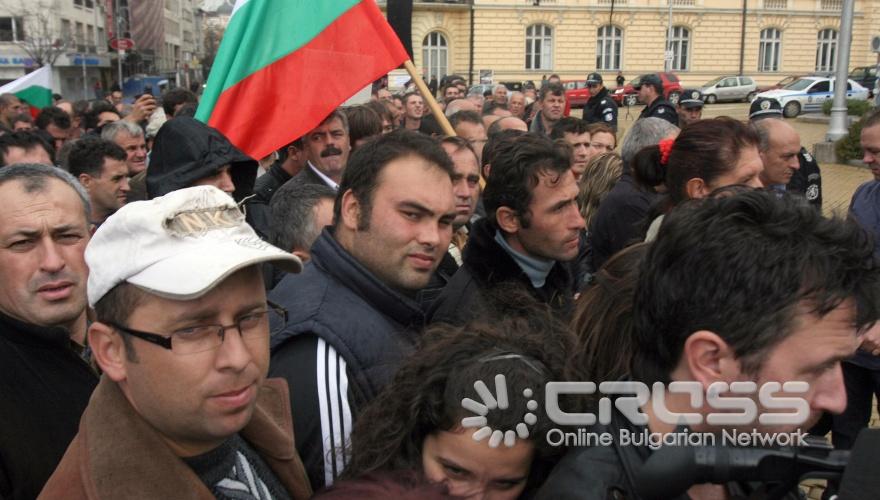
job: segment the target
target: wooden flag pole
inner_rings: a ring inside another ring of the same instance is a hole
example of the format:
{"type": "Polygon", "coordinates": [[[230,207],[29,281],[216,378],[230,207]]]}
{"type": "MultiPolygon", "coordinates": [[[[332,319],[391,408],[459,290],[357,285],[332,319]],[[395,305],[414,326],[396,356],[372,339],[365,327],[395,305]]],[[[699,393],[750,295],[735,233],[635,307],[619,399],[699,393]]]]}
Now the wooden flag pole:
{"type": "Polygon", "coordinates": [[[437,121],[445,133],[449,136],[456,136],[455,132],[430,90],[424,82],[411,60],[406,60],[404,65],[420,92],[424,100],[428,105],[437,121]]]}

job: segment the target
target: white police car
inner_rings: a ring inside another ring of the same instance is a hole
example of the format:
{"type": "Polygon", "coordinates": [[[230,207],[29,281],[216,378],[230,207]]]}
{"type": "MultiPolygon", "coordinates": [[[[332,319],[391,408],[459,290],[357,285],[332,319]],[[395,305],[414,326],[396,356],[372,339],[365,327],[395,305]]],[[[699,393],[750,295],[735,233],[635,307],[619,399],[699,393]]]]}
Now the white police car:
{"type": "MultiPolygon", "coordinates": [[[[796,117],[803,112],[821,112],[822,104],[827,100],[833,99],[834,89],[834,79],[825,77],[810,76],[800,78],[783,88],[760,93],[757,97],[763,97],[776,99],[782,107],[784,116],[788,118],[796,117]]],[[[868,100],[869,90],[850,79],[847,84],[847,99],[860,100],[868,100]]]]}

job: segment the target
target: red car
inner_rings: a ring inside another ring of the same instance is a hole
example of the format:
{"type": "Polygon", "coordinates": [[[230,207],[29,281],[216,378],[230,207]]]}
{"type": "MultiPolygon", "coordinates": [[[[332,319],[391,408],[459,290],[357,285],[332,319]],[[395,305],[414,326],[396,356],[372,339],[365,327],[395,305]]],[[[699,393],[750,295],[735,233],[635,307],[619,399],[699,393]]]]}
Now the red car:
{"type": "Polygon", "coordinates": [[[583,108],[591,96],[584,80],[574,81],[573,79],[568,81],[563,81],[562,83],[566,90],[565,93],[566,101],[570,106],[572,108],[583,108]]]}
{"type": "MultiPolygon", "coordinates": [[[[632,80],[623,87],[617,89],[611,94],[613,98],[618,105],[632,106],[638,103],[638,92],[634,89],[644,75],[640,75],[632,80]]],[[[658,75],[663,83],[664,95],[672,104],[677,104],[682,88],[678,78],[674,73],[661,72],[656,75],[658,75]]]]}
{"type": "Polygon", "coordinates": [[[756,90],[757,93],[784,88],[786,86],[803,77],[801,75],[797,75],[795,76],[789,76],[772,85],[758,86],[756,90]]]}

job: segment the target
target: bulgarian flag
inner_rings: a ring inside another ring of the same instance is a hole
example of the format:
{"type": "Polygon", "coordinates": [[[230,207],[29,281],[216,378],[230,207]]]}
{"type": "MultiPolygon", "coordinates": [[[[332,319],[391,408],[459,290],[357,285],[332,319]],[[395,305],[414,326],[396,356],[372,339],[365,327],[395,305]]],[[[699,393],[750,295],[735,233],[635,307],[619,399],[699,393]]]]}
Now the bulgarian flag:
{"type": "Polygon", "coordinates": [[[370,83],[403,63],[409,56],[373,0],[237,0],[217,54],[195,117],[219,130],[244,152],[255,159],[262,158],[305,134],[316,126],[339,105],[370,83]]]}
{"type": "Polygon", "coordinates": [[[0,88],[0,94],[7,93],[16,95],[23,102],[30,106],[30,114],[35,117],[42,108],[52,104],[52,77],[51,66],[46,65],[1,87],[0,88]]]}

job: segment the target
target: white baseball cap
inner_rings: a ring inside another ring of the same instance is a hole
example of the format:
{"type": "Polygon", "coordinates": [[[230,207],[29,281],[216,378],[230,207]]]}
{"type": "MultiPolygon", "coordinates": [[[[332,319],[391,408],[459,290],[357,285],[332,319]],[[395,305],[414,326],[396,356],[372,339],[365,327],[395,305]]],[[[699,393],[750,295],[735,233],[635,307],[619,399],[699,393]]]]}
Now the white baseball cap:
{"type": "Polygon", "coordinates": [[[234,272],[251,265],[271,261],[286,271],[298,273],[302,270],[302,262],[294,255],[279,249],[260,239],[255,232],[245,221],[245,216],[230,196],[213,186],[198,186],[175,191],[148,201],[133,202],[125,205],[103,223],[94,234],[85,251],[85,258],[90,270],[87,289],[89,305],[93,307],[110,289],[123,282],[128,282],[152,294],[175,300],[190,300],[205,294],[234,272]]]}

